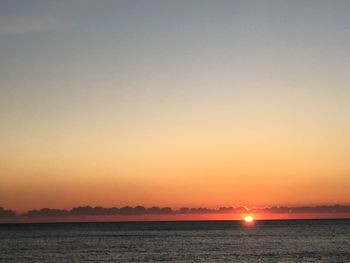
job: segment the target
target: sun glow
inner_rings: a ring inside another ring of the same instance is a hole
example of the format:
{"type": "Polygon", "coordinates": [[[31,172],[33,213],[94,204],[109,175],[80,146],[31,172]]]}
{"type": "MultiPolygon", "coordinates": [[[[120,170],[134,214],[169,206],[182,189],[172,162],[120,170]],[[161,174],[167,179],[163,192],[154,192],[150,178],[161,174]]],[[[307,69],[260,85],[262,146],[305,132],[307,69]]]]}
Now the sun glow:
{"type": "Polygon", "coordinates": [[[255,219],[251,216],[246,216],[244,219],[245,222],[248,223],[252,223],[254,220],[255,219]]]}

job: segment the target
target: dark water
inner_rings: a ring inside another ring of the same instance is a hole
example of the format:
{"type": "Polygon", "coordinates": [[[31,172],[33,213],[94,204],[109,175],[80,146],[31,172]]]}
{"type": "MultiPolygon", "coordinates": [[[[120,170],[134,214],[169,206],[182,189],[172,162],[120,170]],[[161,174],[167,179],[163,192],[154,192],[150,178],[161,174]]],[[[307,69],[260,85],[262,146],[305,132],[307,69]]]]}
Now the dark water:
{"type": "Polygon", "coordinates": [[[99,223],[83,223],[0,225],[0,262],[7,262],[350,262],[350,220],[284,220],[279,221],[259,221],[249,227],[238,221],[168,222],[99,223]]]}

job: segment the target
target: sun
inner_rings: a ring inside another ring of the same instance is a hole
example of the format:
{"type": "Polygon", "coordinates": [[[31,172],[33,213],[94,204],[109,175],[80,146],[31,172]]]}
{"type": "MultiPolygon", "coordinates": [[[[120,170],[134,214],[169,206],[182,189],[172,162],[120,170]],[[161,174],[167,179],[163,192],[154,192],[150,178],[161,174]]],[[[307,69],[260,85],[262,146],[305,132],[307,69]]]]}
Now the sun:
{"type": "Polygon", "coordinates": [[[245,222],[248,223],[252,223],[254,220],[255,219],[251,216],[246,216],[244,219],[245,222]]]}

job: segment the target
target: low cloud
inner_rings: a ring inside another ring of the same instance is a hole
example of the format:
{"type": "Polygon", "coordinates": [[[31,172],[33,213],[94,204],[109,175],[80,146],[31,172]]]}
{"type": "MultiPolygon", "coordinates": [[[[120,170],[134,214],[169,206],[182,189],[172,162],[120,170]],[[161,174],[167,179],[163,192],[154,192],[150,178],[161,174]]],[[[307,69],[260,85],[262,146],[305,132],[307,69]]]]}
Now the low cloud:
{"type": "Polygon", "coordinates": [[[0,207],[0,218],[2,218],[15,217],[16,215],[16,213],[14,211],[5,209],[2,207],[0,207]]]}
{"type": "MultiPolygon", "coordinates": [[[[314,214],[321,213],[333,214],[342,213],[350,213],[350,206],[341,205],[323,206],[313,206],[293,207],[277,206],[273,207],[257,208],[249,209],[245,207],[231,207],[209,208],[194,208],[184,207],[177,209],[173,209],[169,207],[159,207],[155,206],[147,208],[139,205],[134,207],[126,206],[118,208],[116,207],[106,208],[98,206],[97,207],[85,206],[81,206],[73,208],[70,210],[66,210],[45,208],[38,210],[31,210],[19,215],[21,217],[53,217],[76,216],[92,216],[115,215],[164,215],[187,214],[221,214],[230,213],[234,214],[245,213],[266,213],[291,214],[310,213],[314,214]]],[[[11,210],[2,210],[5,211],[11,211],[13,213],[11,210]]]]}
{"type": "Polygon", "coordinates": [[[49,208],[46,208],[30,210],[21,214],[16,214],[14,211],[0,207],[0,218],[61,218],[81,216],[121,216],[125,215],[129,216],[138,215],[175,215],[198,214],[240,214],[249,213],[260,214],[258,213],[267,214],[288,214],[292,215],[303,214],[350,214],[350,206],[344,205],[303,206],[299,207],[278,206],[261,208],[255,208],[249,209],[245,207],[231,207],[209,208],[202,207],[196,208],[183,207],[178,209],[173,209],[169,207],[159,207],[155,206],[147,208],[140,205],[135,207],[127,206],[118,208],[116,207],[106,208],[99,206],[95,207],[89,206],[81,206],[73,208],[69,210],[49,208]]]}
{"type": "Polygon", "coordinates": [[[340,205],[336,205],[328,206],[324,205],[322,206],[313,206],[291,207],[283,207],[285,206],[278,207],[274,207],[262,208],[252,209],[251,211],[255,213],[292,213],[296,214],[301,213],[350,213],[350,206],[340,205]]]}
{"type": "Polygon", "coordinates": [[[69,212],[66,210],[54,209],[46,208],[42,208],[44,209],[36,210],[30,210],[23,214],[22,215],[22,216],[33,217],[56,217],[65,216],[69,215],[69,212]]]}

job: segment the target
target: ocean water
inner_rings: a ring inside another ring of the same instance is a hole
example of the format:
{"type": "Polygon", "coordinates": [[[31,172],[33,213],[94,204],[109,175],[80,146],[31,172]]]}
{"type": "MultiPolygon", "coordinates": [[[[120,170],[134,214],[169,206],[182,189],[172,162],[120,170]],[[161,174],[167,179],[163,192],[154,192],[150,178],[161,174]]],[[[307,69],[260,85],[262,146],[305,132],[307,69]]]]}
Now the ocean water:
{"type": "Polygon", "coordinates": [[[0,262],[350,262],[350,220],[277,220],[275,221],[257,221],[252,225],[248,226],[239,221],[207,221],[185,222],[129,222],[107,223],[66,223],[44,224],[0,224],[0,262]]]}

